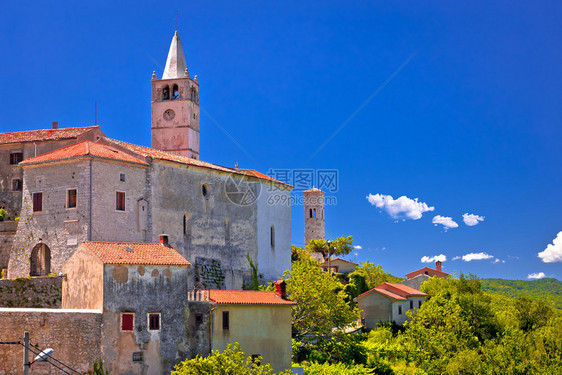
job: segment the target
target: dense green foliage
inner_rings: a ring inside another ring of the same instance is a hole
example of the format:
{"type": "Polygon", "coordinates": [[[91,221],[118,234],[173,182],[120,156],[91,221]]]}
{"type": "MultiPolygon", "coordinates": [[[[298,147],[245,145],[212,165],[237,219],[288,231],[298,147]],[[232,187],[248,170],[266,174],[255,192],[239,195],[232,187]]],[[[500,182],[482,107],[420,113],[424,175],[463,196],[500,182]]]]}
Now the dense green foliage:
{"type": "Polygon", "coordinates": [[[544,278],[546,279],[534,280],[515,280],[493,279],[481,279],[482,289],[489,292],[495,293],[514,298],[519,297],[527,297],[533,299],[542,299],[554,305],[559,309],[562,309],[562,281],[559,281],[553,278],[544,278]]]}
{"type": "MultiPolygon", "coordinates": [[[[352,236],[343,236],[334,240],[330,240],[330,248],[329,255],[334,256],[347,255],[353,248],[353,241],[352,236]]],[[[327,240],[319,239],[316,240],[312,239],[305,247],[308,252],[319,252],[323,253],[325,258],[329,257],[328,256],[328,249],[327,240]]]]}
{"type": "MultiPolygon", "coordinates": [[[[228,346],[223,352],[215,350],[207,357],[202,357],[198,356],[193,359],[185,361],[175,366],[174,370],[170,375],[213,375],[217,374],[232,375],[276,375],[269,364],[262,365],[259,363],[261,359],[257,360],[253,360],[251,356],[247,358],[240,348],[238,342],[228,346]]],[[[278,374],[288,375],[292,373],[289,369],[278,374]]]]}
{"type": "MultiPolygon", "coordinates": [[[[381,267],[368,262],[363,264],[347,278],[348,282],[342,289],[336,277],[322,272],[318,263],[312,261],[299,250],[293,266],[293,288],[300,295],[309,298],[299,298],[302,309],[307,311],[307,323],[295,321],[293,349],[293,361],[302,363],[306,374],[403,374],[420,375],[443,374],[562,374],[562,317],[559,310],[553,308],[551,303],[535,298],[533,294],[523,294],[531,297],[511,298],[501,294],[490,293],[482,288],[482,282],[475,277],[462,275],[455,279],[431,278],[422,285],[422,290],[429,295],[421,308],[407,312],[411,319],[401,328],[390,323],[382,324],[376,329],[364,334],[346,334],[341,330],[330,330],[329,326],[336,327],[337,319],[326,319],[328,307],[323,305],[318,311],[319,299],[327,298],[328,305],[332,305],[337,295],[339,308],[343,306],[341,299],[345,300],[351,312],[354,305],[348,302],[356,295],[385,281],[398,282],[396,278],[383,271],[381,267]],[[320,331],[316,332],[297,327],[305,327],[309,329],[312,324],[320,331]],[[331,286],[322,289],[320,284],[331,286]]],[[[553,289],[552,283],[542,283],[553,289]]]]}
{"type": "Polygon", "coordinates": [[[298,303],[293,308],[292,320],[293,338],[299,341],[308,342],[322,340],[328,340],[339,333],[352,324],[360,317],[357,308],[351,308],[347,301],[343,286],[333,274],[322,271],[317,262],[304,255],[301,259],[292,263],[292,270],[285,273],[285,279],[287,286],[288,298],[298,303]]]}

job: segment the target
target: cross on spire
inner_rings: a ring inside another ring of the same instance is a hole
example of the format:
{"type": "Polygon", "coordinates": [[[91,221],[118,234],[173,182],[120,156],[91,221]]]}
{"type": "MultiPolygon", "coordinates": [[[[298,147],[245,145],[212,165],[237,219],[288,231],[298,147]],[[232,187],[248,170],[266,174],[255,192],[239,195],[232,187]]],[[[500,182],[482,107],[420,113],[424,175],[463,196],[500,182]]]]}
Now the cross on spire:
{"type": "Polygon", "coordinates": [[[179,26],[179,21],[180,19],[178,14],[176,14],[176,18],[174,19],[176,22],[176,30],[178,30],[179,26]]]}

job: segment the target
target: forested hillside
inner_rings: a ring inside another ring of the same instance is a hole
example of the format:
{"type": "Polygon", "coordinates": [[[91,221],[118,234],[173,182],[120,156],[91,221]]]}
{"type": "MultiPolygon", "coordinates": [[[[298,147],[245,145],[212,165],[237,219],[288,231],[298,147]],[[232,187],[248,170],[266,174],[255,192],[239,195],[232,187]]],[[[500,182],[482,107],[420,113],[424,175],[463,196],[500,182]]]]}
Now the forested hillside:
{"type": "Polygon", "coordinates": [[[562,310],[562,281],[559,281],[553,278],[547,278],[543,279],[530,281],[526,280],[483,279],[480,280],[482,289],[487,292],[499,294],[512,298],[523,297],[528,297],[536,300],[541,299],[545,300],[562,310]]]}

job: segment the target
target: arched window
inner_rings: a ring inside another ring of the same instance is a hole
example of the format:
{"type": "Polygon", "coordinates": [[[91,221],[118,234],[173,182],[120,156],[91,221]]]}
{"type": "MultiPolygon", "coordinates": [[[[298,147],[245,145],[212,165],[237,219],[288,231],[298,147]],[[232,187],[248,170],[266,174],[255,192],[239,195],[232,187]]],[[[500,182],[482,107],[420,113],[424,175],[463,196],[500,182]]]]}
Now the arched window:
{"type": "Polygon", "coordinates": [[[175,100],[179,99],[179,90],[178,85],[175,84],[173,87],[172,93],[173,93],[172,99],[175,100]]]}
{"type": "Polygon", "coordinates": [[[198,101],[197,94],[197,90],[194,88],[192,88],[191,91],[191,100],[195,103],[199,102],[198,101]]]}
{"type": "Polygon", "coordinates": [[[47,276],[50,272],[51,255],[49,247],[43,243],[38,243],[32,250],[30,261],[30,276],[47,276]]]}
{"type": "Polygon", "coordinates": [[[189,238],[191,235],[191,219],[189,213],[185,213],[183,220],[183,230],[185,238],[189,238]]]}
{"type": "Polygon", "coordinates": [[[270,229],[270,244],[272,249],[276,248],[275,247],[275,229],[273,224],[270,229]]]}
{"type": "Polygon", "coordinates": [[[309,218],[312,218],[313,217],[313,213],[311,208],[309,211],[309,218]]]}
{"type": "Polygon", "coordinates": [[[315,218],[316,218],[316,209],[313,209],[312,212],[312,217],[315,218]]]}
{"type": "Polygon", "coordinates": [[[170,98],[170,90],[168,85],[167,85],[163,88],[162,93],[162,100],[169,100],[170,98]]]}

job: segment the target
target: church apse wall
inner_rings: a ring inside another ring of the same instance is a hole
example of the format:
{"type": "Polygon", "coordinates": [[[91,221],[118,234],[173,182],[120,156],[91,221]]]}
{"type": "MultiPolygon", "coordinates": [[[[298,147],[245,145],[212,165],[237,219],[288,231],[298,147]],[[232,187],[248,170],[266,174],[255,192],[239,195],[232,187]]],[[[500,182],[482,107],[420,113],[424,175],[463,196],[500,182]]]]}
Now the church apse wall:
{"type": "Polygon", "coordinates": [[[235,204],[227,197],[224,187],[230,174],[207,169],[153,160],[151,180],[160,182],[152,185],[152,210],[153,242],[160,233],[170,234],[170,244],[193,264],[190,274],[190,284],[193,285],[197,279],[206,282],[206,287],[226,289],[241,289],[245,280],[249,278],[249,265],[247,259],[247,253],[253,259],[257,259],[257,204],[244,206],[235,204]]]}

